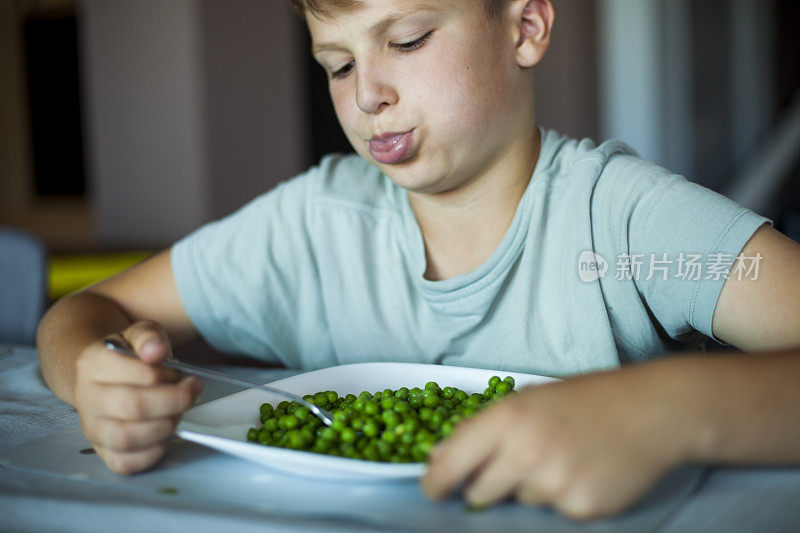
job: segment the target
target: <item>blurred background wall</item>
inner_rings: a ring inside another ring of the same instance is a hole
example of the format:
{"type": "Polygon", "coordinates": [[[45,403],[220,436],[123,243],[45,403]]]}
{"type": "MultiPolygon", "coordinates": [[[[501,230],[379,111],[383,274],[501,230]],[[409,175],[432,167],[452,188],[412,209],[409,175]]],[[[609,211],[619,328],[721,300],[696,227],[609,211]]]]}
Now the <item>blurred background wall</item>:
{"type": "MultiPolygon", "coordinates": [[[[350,150],[331,112],[324,75],[310,57],[307,32],[284,0],[0,0],[0,223],[35,232],[53,253],[161,249],[201,224],[221,216],[314,163],[325,152],[350,150]]],[[[789,233],[800,209],[800,121],[797,93],[800,88],[800,2],[789,0],[554,0],[557,16],[551,50],[536,71],[537,114],[540,124],[576,137],[621,138],[650,159],[774,218],[778,227],[789,233]]]]}

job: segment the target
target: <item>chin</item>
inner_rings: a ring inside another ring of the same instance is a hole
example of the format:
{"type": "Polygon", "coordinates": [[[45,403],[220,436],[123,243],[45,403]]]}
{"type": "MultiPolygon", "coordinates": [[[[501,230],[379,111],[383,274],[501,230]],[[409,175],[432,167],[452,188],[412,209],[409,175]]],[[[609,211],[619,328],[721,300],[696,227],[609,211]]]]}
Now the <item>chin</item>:
{"type": "Polygon", "coordinates": [[[412,192],[427,192],[430,188],[435,187],[436,180],[430,179],[430,174],[418,168],[412,168],[407,162],[399,165],[378,165],[382,172],[387,176],[398,186],[412,192]]]}

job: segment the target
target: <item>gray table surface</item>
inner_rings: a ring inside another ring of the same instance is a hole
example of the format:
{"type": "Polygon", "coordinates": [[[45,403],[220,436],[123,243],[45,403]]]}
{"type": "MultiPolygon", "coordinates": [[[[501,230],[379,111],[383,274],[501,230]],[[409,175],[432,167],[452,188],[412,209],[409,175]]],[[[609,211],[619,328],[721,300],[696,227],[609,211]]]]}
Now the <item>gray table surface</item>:
{"type": "MultiPolygon", "coordinates": [[[[551,511],[507,503],[479,513],[468,512],[459,497],[438,505],[425,499],[415,482],[385,483],[322,482],[286,474],[176,439],[157,468],[139,476],[123,477],[106,470],[96,456],[77,453],[86,446],[75,410],[57,400],[42,382],[35,348],[0,345],[0,531],[131,531],[251,531],[268,529],[276,531],[517,531],[797,531],[800,527],[800,469],[736,469],[684,468],[671,473],[634,510],[616,519],[580,524],[566,520],[551,511]]],[[[288,370],[226,364],[210,364],[214,368],[264,383],[296,373],[288,370]]],[[[205,402],[236,392],[234,387],[208,382],[199,402],[205,402]]]]}

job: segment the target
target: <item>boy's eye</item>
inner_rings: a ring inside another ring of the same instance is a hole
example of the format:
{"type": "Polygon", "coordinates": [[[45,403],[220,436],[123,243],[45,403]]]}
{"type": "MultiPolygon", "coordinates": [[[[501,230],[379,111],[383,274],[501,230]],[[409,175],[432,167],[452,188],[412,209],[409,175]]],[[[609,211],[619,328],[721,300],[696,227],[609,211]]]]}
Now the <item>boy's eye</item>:
{"type": "Polygon", "coordinates": [[[391,47],[402,52],[409,52],[414,51],[424,46],[429,39],[433,33],[433,29],[421,37],[413,41],[406,43],[394,43],[390,44],[391,47]]]}
{"type": "MultiPolygon", "coordinates": [[[[401,52],[412,52],[424,46],[434,32],[434,30],[432,30],[419,38],[413,41],[405,43],[390,43],[391,47],[401,52]]],[[[332,72],[330,76],[333,79],[346,77],[351,72],[355,65],[354,60],[344,66],[332,72]]]]}
{"type": "Polygon", "coordinates": [[[331,78],[337,78],[346,76],[350,72],[354,66],[354,62],[352,61],[347,64],[339,69],[331,73],[331,78]]]}

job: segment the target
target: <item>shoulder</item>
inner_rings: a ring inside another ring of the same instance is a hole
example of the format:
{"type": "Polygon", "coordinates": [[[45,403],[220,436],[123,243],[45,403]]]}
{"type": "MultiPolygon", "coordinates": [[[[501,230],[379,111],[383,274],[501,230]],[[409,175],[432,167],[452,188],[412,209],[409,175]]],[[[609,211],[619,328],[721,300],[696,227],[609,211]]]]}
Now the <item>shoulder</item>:
{"type": "Polygon", "coordinates": [[[560,179],[565,179],[577,172],[596,178],[601,174],[612,161],[623,161],[627,164],[638,162],[643,162],[632,148],[623,142],[611,140],[598,145],[590,138],[577,139],[562,135],[552,130],[542,130],[542,141],[539,161],[537,170],[549,175],[554,182],[560,179]]]}

